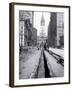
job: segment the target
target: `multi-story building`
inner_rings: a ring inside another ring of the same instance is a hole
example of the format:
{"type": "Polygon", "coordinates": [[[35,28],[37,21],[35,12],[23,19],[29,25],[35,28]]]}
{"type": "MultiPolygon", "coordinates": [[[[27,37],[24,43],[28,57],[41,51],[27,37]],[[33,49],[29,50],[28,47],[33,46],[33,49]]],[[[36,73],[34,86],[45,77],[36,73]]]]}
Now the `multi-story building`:
{"type": "Polygon", "coordinates": [[[32,37],[33,43],[32,41],[33,46],[36,46],[37,44],[37,30],[38,29],[34,28],[32,30],[32,37]]]}
{"type": "Polygon", "coordinates": [[[64,14],[60,12],[61,13],[57,12],[58,13],[51,12],[50,22],[48,28],[48,41],[47,39],[48,46],[53,47],[63,47],[64,45],[64,14]]]}
{"type": "Polygon", "coordinates": [[[20,10],[19,13],[19,46],[22,47],[31,46],[35,46],[37,43],[37,29],[35,28],[33,28],[33,12],[32,11],[28,11],[20,10]]]}
{"type": "Polygon", "coordinates": [[[55,12],[51,12],[50,22],[48,28],[48,37],[47,41],[48,47],[56,47],[56,43],[57,33],[57,14],[55,12]]]}
{"type": "Polygon", "coordinates": [[[64,39],[64,14],[60,12],[61,13],[57,13],[57,46],[61,46],[62,45],[63,47],[64,39]],[[61,42],[63,43],[60,43],[61,42]]]}
{"type": "Polygon", "coordinates": [[[28,46],[32,44],[32,36],[31,38],[32,34],[32,13],[33,12],[29,11],[20,10],[19,13],[19,44],[21,47],[26,46],[28,46]]]}

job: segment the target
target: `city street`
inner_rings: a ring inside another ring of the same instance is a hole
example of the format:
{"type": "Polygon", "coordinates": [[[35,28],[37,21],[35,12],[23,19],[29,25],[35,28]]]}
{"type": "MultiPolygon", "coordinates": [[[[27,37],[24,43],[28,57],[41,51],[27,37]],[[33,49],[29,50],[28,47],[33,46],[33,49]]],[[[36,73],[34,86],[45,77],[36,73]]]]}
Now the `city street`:
{"type": "Polygon", "coordinates": [[[63,13],[55,12],[46,12],[26,11],[20,10],[19,13],[19,32],[20,30],[19,35],[19,79],[23,79],[38,78],[44,78],[59,77],[63,77],[64,75],[64,15],[63,13]]]}
{"type": "MultiPolygon", "coordinates": [[[[22,52],[20,56],[20,60],[19,67],[20,65],[19,70],[20,68],[19,72],[20,70],[19,74],[19,78],[22,79],[37,78],[43,78],[58,77],[63,77],[64,75],[64,67],[59,63],[57,63],[57,61],[52,55],[51,56],[49,52],[43,49],[39,49],[39,50],[36,48],[32,48],[27,51],[25,52],[22,52]]],[[[50,48],[51,51],[52,49],[55,50],[53,48],[50,48]]],[[[58,50],[57,51],[58,53],[58,50]]]]}

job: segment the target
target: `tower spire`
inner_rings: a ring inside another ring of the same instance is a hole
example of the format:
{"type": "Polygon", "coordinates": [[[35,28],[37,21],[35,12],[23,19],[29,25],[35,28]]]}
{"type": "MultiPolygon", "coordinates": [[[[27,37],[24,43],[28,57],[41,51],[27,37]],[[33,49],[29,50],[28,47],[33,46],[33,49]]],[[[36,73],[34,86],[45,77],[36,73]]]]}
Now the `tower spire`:
{"type": "Polygon", "coordinates": [[[45,25],[45,21],[43,11],[42,13],[41,22],[41,26],[44,26],[45,25]]]}

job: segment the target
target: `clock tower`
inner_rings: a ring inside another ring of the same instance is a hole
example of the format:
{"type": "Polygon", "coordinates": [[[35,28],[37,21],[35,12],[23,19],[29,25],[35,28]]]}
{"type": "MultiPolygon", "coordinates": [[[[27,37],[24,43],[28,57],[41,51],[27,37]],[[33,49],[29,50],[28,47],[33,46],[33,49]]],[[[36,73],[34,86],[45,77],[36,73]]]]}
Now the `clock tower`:
{"type": "Polygon", "coordinates": [[[44,14],[42,13],[40,24],[41,26],[41,30],[40,35],[42,43],[43,42],[45,42],[44,38],[45,40],[45,23],[44,14]]]}

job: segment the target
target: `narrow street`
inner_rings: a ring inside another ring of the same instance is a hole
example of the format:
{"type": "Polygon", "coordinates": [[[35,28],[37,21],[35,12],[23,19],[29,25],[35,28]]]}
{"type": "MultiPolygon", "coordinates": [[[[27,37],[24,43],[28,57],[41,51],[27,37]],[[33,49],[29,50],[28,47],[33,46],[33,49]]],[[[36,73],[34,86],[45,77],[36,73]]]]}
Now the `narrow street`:
{"type": "Polygon", "coordinates": [[[63,77],[64,75],[64,67],[59,63],[57,63],[57,61],[53,56],[49,54],[50,53],[45,50],[41,50],[43,49],[38,50],[35,48],[36,49],[31,49],[29,54],[28,52],[28,57],[26,52],[26,54],[24,57],[23,56],[23,52],[21,57],[20,55],[20,69],[19,67],[20,71],[19,69],[20,73],[19,71],[20,77],[18,78],[22,79],[35,78],[43,78],[58,77],[63,77]],[[25,57],[26,56],[26,58],[23,58],[25,57]]]}

